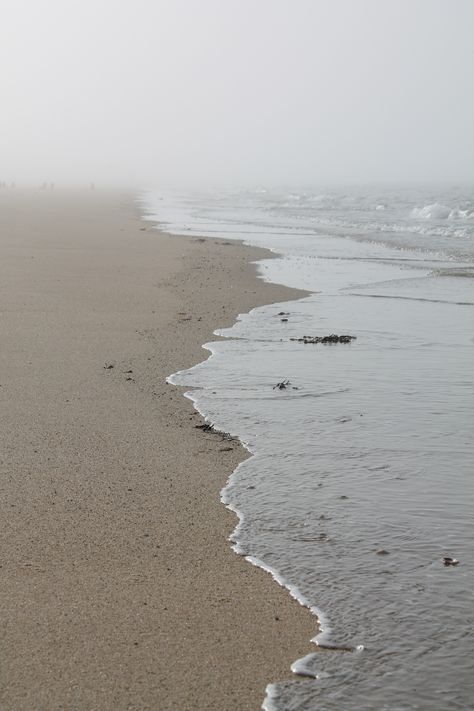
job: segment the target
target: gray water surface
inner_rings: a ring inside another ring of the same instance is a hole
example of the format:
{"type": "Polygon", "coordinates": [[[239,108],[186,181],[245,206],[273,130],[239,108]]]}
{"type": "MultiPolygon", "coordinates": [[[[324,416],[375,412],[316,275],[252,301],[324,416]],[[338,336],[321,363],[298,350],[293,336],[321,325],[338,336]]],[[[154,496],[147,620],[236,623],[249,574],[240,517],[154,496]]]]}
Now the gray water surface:
{"type": "MultiPolygon", "coordinates": [[[[193,389],[188,394],[211,424],[241,439],[254,456],[238,466],[223,493],[223,500],[241,516],[232,538],[236,551],[268,569],[321,619],[322,628],[303,660],[295,660],[293,678],[267,687],[266,710],[437,710],[474,709],[473,639],[474,529],[472,506],[474,499],[473,455],[474,285],[469,202],[464,194],[455,202],[449,192],[417,207],[403,192],[369,196],[332,195],[329,210],[307,196],[226,196],[206,202],[205,196],[168,199],[168,216],[174,211],[176,232],[186,223],[196,233],[238,237],[245,230],[247,242],[268,246],[283,255],[279,260],[266,260],[259,266],[263,278],[319,291],[302,300],[263,307],[241,316],[233,328],[215,331],[227,339],[206,345],[212,356],[197,366],[169,379],[193,389]],[[332,333],[356,335],[351,344],[307,345],[290,339],[332,333]],[[444,566],[443,556],[456,557],[458,566],[444,566]],[[274,388],[281,381],[290,381],[285,389],[274,388]],[[304,202],[300,213],[293,205],[304,202]]],[[[148,195],[148,206],[159,219],[161,207],[148,195]]]]}

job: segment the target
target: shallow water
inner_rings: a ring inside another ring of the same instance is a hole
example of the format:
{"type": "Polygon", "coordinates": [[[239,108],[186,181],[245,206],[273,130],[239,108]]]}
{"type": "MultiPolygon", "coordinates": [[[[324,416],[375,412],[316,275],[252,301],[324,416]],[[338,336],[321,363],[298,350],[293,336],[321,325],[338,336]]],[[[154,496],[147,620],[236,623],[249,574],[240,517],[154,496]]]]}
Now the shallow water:
{"type": "Polygon", "coordinates": [[[411,193],[391,191],[370,196],[345,192],[318,199],[312,193],[279,195],[262,193],[214,196],[145,197],[148,211],[176,231],[240,238],[279,251],[283,259],[262,261],[260,268],[263,278],[319,292],[298,301],[262,307],[240,317],[233,328],[215,331],[227,339],[206,345],[212,357],[169,380],[192,387],[188,395],[206,418],[220,429],[239,437],[254,455],[237,467],[223,493],[223,500],[241,516],[232,538],[236,551],[270,570],[298,599],[319,614],[323,628],[316,641],[323,649],[308,643],[308,656],[292,665],[298,676],[268,688],[264,708],[281,710],[412,709],[448,710],[473,708],[474,690],[472,629],[474,565],[472,502],[474,498],[472,423],[473,403],[474,291],[471,204],[465,194],[423,195],[419,206],[411,193]],[[306,345],[290,338],[346,332],[357,337],[350,344],[306,345]],[[443,566],[443,555],[460,559],[458,566],[443,566]],[[285,389],[274,388],[281,381],[290,381],[285,389]]]}

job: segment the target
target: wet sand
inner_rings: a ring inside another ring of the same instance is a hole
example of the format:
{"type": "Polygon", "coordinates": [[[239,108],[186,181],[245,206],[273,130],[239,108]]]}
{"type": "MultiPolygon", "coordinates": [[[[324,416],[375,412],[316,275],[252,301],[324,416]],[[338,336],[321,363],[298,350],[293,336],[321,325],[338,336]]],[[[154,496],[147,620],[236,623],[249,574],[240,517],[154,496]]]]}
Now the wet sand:
{"type": "Polygon", "coordinates": [[[259,281],[250,262],[264,252],[221,240],[178,238],[159,233],[139,218],[131,194],[104,193],[30,192],[0,191],[0,401],[1,462],[0,533],[0,708],[12,711],[159,711],[259,709],[267,683],[289,677],[289,663],[312,650],[309,640],[316,633],[316,620],[269,577],[232,552],[227,537],[237,521],[219,502],[219,490],[245,453],[241,447],[195,428],[201,420],[179,389],[165,384],[165,376],[207,357],[201,346],[218,326],[231,325],[237,313],[265,303],[293,298],[298,292],[259,281]]]}

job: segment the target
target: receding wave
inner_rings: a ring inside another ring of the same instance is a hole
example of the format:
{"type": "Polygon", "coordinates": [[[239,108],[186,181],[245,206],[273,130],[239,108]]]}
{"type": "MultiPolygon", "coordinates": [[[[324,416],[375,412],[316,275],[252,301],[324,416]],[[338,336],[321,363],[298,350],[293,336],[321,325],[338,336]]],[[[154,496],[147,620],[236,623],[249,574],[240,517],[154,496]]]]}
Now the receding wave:
{"type": "Polygon", "coordinates": [[[433,274],[437,276],[446,276],[468,278],[474,278],[474,267],[464,267],[460,268],[449,268],[437,269],[433,271],[433,274]]]}
{"type": "Polygon", "coordinates": [[[474,301],[462,301],[424,297],[406,296],[402,295],[384,294],[379,293],[375,294],[351,292],[348,293],[352,296],[379,299],[392,299],[408,301],[449,304],[461,306],[474,306],[474,301]]]}

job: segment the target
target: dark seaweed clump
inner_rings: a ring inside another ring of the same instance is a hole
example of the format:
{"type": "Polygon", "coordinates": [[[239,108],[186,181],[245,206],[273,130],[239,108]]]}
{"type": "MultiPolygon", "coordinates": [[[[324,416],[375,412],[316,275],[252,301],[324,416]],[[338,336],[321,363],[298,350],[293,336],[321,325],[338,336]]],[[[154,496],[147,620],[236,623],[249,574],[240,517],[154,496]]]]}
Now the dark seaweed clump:
{"type": "Polygon", "coordinates": [[[327,344],[346,343],[350,343],[351,341],[356,339],[356,336],[348,335],[343,335],[331,334],[329,335],[320,337],[316,336],[304,336],[300,338],[290,338],[291,341],[301,342],[305,344],[327,344]]]}

